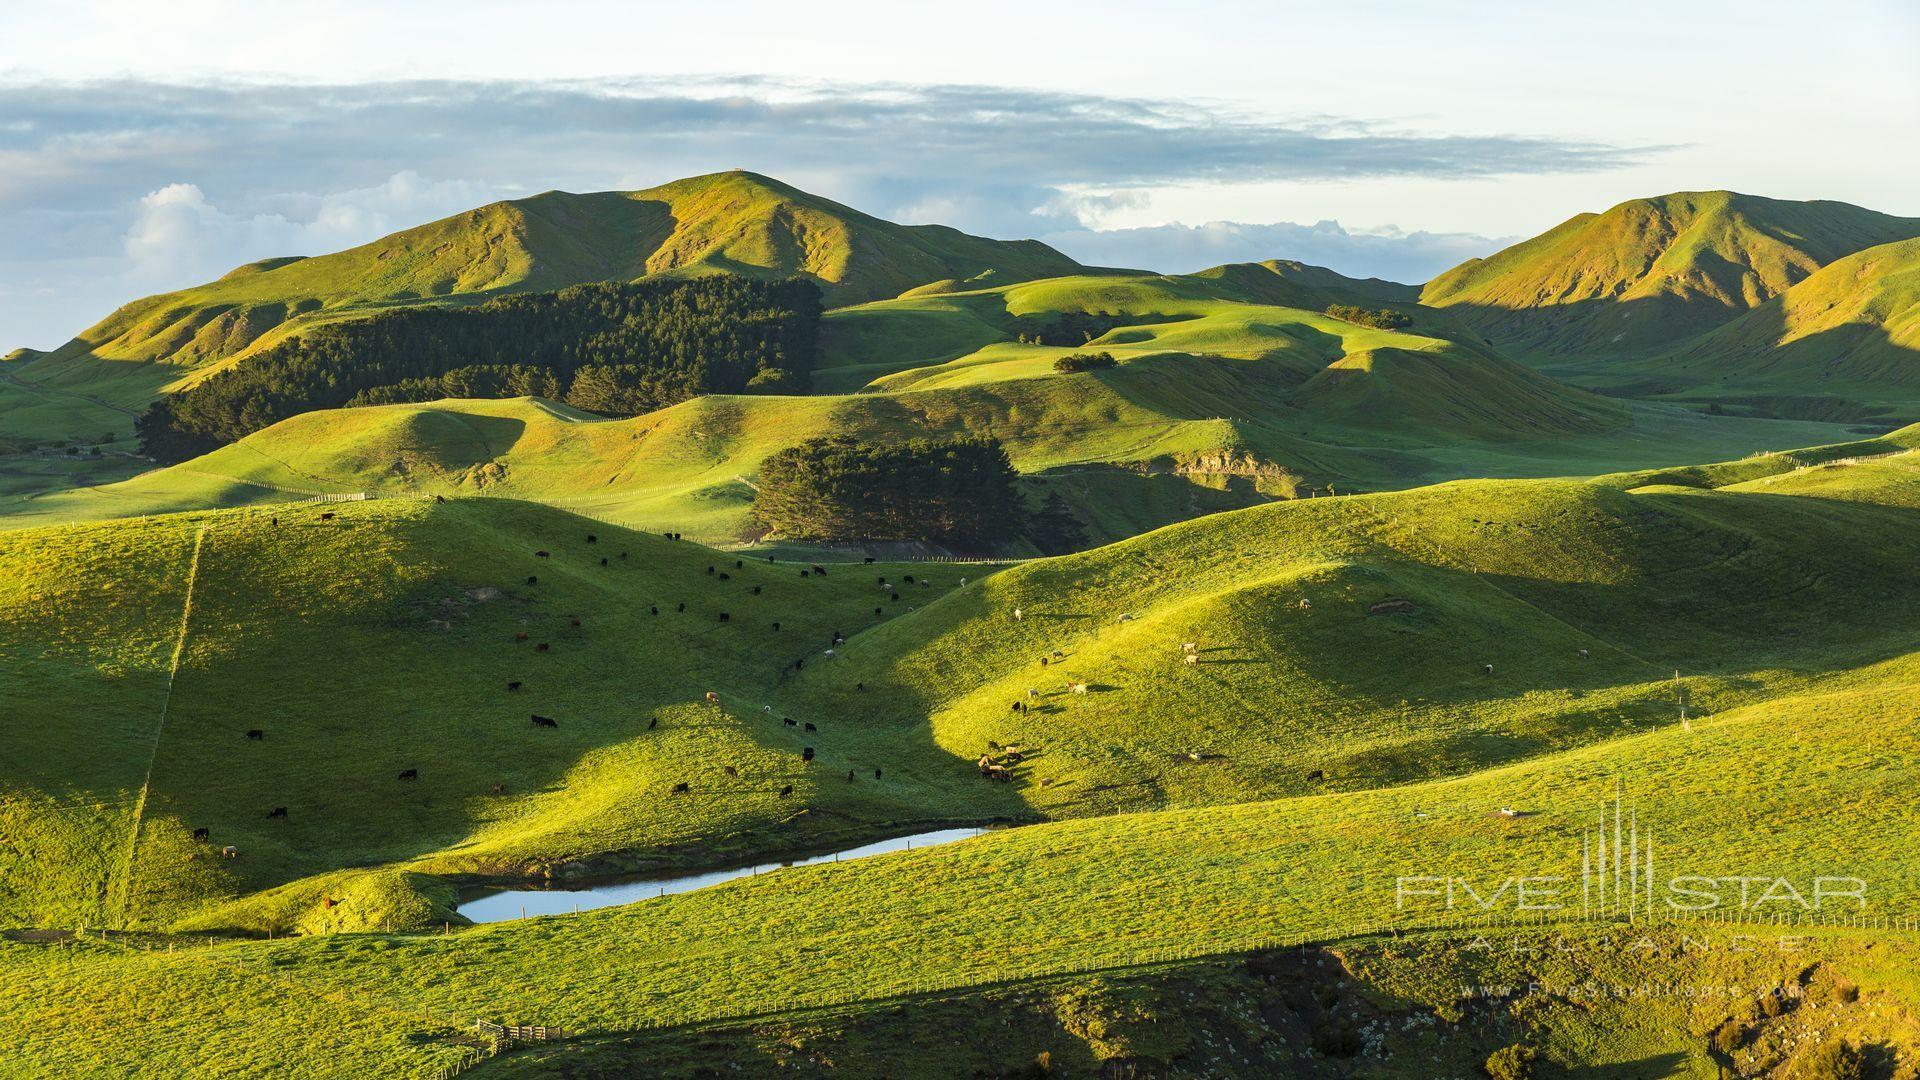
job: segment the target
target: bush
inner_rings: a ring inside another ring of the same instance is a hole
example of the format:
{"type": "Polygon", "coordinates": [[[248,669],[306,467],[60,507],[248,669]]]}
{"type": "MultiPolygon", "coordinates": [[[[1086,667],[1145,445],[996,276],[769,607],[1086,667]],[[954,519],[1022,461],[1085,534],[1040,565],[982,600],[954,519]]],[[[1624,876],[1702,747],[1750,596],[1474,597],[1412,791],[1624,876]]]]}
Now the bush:
{"type": "Polygon", "coordinates": [[[1858,1080],[1865,1076],[1865,1061],[1862,1052],[1843,1039],[1835,1038],[1818,1045],[1794,1060],[1785,1073],[1788,1080],[1858,1080]]]}
{"type": "Polygon", "coordinates": [[[1074,353],[1058,358],[1053,365],[1055,372],[1072,373],[1111,368],[1117,365],[1115,358],[1105,351],[1095,353],[1074,353]]]}
{"type": "Polygon", "coordinates": [[[1398,329],[1411,325],[1411,318],[1404,313],[1393,309],[1366,309],[1356,306],[1335,304],[1327,307],[1324,312],[1327,316],[1352,323],[1382,329],[1398,329]]]}
{"type": "Polygon", "coordinates": [[[771,456],[762,463],[754,503],[754,515],[771,530],[792,539],[930,541],[975,547],[999,543],[1018,533],[1021,517],[1014,472],[1002,446],[992,439],[916,440],[894,445],[865,445],[845,436],[811,440],[771,456]]]}
{"type": "Polygon", "coordinates": [[[354,403],[419,399],[456,387],[493,396],[520,396],[536,371],[547,373],[543,389],[570,388],[588,368],[600,368],[577,393],[619,415],[648,411],[702,393],[743,391],[761,370],[783,370],[802,380],[814,365],[820,309],[819,288],[804,280],[777,282],[720,275],[696,279],[595,283],[550,292],[510,295],[472,306],[404,308],[315,327],[157,403],[136,424],[144,449],[154,457],[173,461],[212,449],[300,412],[354,403]]]}
{"type": "Polygon", "coordinates": [[[1516,1044],[1495,1051],[1484,1063],[1484,1070],[1492,1080],[1529,1080],[1534,1074],[1539,1052],[1532,1047],[1516,1044]]]}

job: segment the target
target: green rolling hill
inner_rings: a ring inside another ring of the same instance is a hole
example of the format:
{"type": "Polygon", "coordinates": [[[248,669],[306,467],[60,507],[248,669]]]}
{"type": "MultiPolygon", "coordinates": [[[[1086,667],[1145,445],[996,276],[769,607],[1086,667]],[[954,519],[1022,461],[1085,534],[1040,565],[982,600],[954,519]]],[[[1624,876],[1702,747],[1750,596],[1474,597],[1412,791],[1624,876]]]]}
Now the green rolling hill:
{"type": "Polygon", "coordinates": [[[1864,249],[1920,235],[1920,219],[1894,217],[1838,202],[1790,202],[1721,191],[1681,193],[1626,202],[1599,214],[1580,214],[1546,233],[1444,273],[1422,288],[1421,302],[1452,311],[1473,328],[1523,358],[1574,370],[1579,361],[1667,351],[1680,341],[1716,328],[1786,292],[1822,267],[1864,249]]]}
{"type": "Polygon", "coordinates": [[[307,258],[276,258],[240,267],[216,282],[131,302],[21,372],[22,377],[67,390],[85,390],[124,408],[141,406],[163,388],[184,384],[314,324],[399,305],[454,302],[518,291],[548,291],[578,283],[672,274],[735,273],[814,278],[834,304],[886,298],[913,288],[1028,279],[1084,271],[1076,262],[1036,241],[1000,241],[971,236],[945,226],[899,226],[750,172],[736,171],[691,178],[643,191],[578,194],[555,192],[489,205],[344,251],[307,258]]]}

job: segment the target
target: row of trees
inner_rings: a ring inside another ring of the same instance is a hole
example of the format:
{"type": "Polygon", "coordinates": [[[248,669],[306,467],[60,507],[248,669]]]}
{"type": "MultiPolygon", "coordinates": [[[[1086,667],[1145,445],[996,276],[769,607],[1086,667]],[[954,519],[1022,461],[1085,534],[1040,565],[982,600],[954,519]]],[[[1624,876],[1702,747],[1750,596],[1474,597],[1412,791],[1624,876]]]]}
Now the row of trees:
{"type": "Polygon", "coordinates": [[[1055,371],[1063,373],[1073,373],[1112,368],[1118,363],[1110,353],[1102,352],[1076,352],[1056,359],[1053,365],[1055,371]]]}
{"type": "Polygon", "coordinates": [[[1118,327],[1154,320],[1116,313],[1065,311],[1039,316],[1022,316],[1016,319],[1014,328],[1016,340],[1020,343],[1061,347],[1071,347],[1086,344],[1118,327]]]}
{"type": "Polygon", "coordinates": [[[1389,308],[1369,309],[1351,305],[1334,304],[1327,307],[1323,312],[1327,316],[1352,323],[1382,329],[1399,329],[1411,325],[1412,319],[1403,312],[1389,308]]]}
{"type": "Polygon", "coordinates": [[[594,283],[551,292],[505,296],[475,306],[407,308],[312,328],[151,407],[137,425],[148,455],[173,461],[202,453],[293,415],[313,409],[458,396],[553,396],[590,410],[631,416],[704,393],[787,392],[805,388],[816,358],[821,299],[817,286],[806,280],[766,281],[728,274],[695,279],[594,283]]]}

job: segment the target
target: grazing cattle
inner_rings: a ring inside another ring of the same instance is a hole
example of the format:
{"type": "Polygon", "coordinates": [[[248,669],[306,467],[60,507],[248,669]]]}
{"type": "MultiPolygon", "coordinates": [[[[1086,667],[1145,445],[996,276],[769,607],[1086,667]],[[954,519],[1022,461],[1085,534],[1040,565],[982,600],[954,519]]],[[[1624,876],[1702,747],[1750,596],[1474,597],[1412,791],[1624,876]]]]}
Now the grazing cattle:
{"type": "Polygon", "coordinates": [[[985,771],[985,775],[991,780],[998,782],[1010,782],[1013,778],[1012,772],[1003,766],[997,765],[989,765],[985,771]]]}
{"type": "Polygon", "coordinates": [[[802,756],[803,762],[811,762],[815,755],[815,751],[813,747],[803,747],[802,756]]]}
{"type": "Polygon", "coordinates": [[[656,616],[660,613],[657,605],[650,605],[650,615],[656,616]]]}
{"type": "Polygon", "coordinates": [[[597,543],[597,536],[594,534],[586,534],[586,542],[590,544],[597,543]]]}
{"type": "Polygon", "coordinates": [[[775,557],[772,555],[767,555],[766,560],[769,564],[773,564],[775,561],[775,557]]]}
{"type": "Polygon", "coordinates": [[[619,555],[620,559],[624,560],[628,558],[628,552],[622,551],[619,555]]]}
{"type": "Polygon", "coordinates": [[[443,495],[435,494],[435,500],[437,504],[443,504],[447,501],[443,495]]]}
{"type": "Polygon", "coordinates": [[[284,806],[276,806],[269,811],[265,816],[269,818],[286,818],[288,815],[288,808],[284,806]]]}
{"type": "Polygon", "coordinates": [[[1016,750],[1009,749],[1004,755],[1003,760],[1005,764],[1012,765],[1020,763],[1023,759],[1022,753],[1016,750]]]}
{"type": "Polygon", "coordinates": [[[1041,666],[1047,666],[1050,662],[1050,658],[1047,656],[1042,656],[1039,661],[1041,666]]]}
{"type": "Polygon", "coordinates": [[[715,692],[709,691],[705,693],[705,702],[718,706],[720,703],[720,698],[715,692]]]}
{"type": "Polygon", "coordinates": [[[729,572],[720,572],[717,576],[717,580],[725,581],[730,580],[731,576],[729,572]]]}
{"type": "Polygon", "coordinates": [[[760,595],[762,591],[762,586],[756,585],[751,590],[753,595],[760,595]]]}
{"type": "Polygon", "coordinates": [[[876,559],[873,557],[869,556],[864,558],[864,563],[868,565],[875,563],[876,559]]]}
{"type": "Polygon", "coordinates": [[[1327,779],[1327,775],[1325,771],[1321,769],[1315,769],[1308,773],[1306,779],[1310,781],[1323,781],[1327,779]]]}
{"type": "Polygon", "coordinates": [[[763,705],[763,713],[771,715],[772,710],[770,705],[763,705]]]}
{"type": "Polygon", "coordinates": [[[249,729],[246,733],[246,739],[257,741],[264,739],[264,733],[262,729],[249,729]]]}
{"type": "Polygon", "coordinates": [[[676,610],[680,613],[684,613],[686,606],[684,602],[678,602],[676,610]]]}
{"type": "Polygon", "coordinates": [[[495,782],[491,786],[490,790],[491,794],[498,795],[503,794],[505,789],[505,785],[499,782],[495,782]]]}
{"type": "Polygon", "coordinates": [[[533,725],[537,727],[555,729],[558,727],[557,723],[554,719],[536,714],[532,714],[530,718],[533,725]]]}
{"type": "Polygon", "coordinates": [[[815,732],[818,730],[814,722],[805,722],[803,726],[803,731],[808,732],[815,732]]]}
{"type": "Polygon", "coordinates": [[[1089,691],[1088,683],[1080,682],[1068,684],[1068,689],[1073,693],[1079,695],[1086,695],[1089,691]]]}
{"type": "Polygon", "coordinates": [[[838,646],[844,643],[846,639],[840,630],[836,630],[833,635],[832,645],[838,646]]]}
{"type": "Polygon", "coordinates": [[[804,569],[799,572],[799,577],[805,578],[809,576],[809,571],[804,569]]]}
{"type": "Polygon", "coordinates": [[[797,726],[798,722],[789,717],[783,717],[782,720],[784,726],[791,727],[797,726]]]}
{"type": "Polygon", "coordinates": [[[880,780],[882,776],[882,770],[878,768],[874,770],[874,780],[880,780]]]}
{"type": "Polygon", "coordinates": [[[730,621],[730,613],[724,612],[720,612],[718,615],[718,621],[722,622],[726,622],[730,621]]]}
{"type": "Polygon", "coordinates": [[[1064,658],[1064,653],[1058,649],[1054,649],[1050,654],[1052,658],[1057,659],[1064,658]]]}
{"type": "Polygon", "coordinates": [[[832,658],[836,655],[835,650],[830,648],[823,651],[823,655],[828,658],[832,658]]]}
{"type": "Polygon", "coordinates": [[[737,558],[736,563],[736,568],[744,568],[744,561],[737,558]]]}
{"type": "Polygon", "coordinates": [[[325,512],[320,515],[320,521],[330,521],[334,519],[335,515],[333,512],[325,512]]]}
{"type": "Polygon", "coordinates": [[[328,897],[322,899],[326,909],[331,909],[336,906],[340,905],[343,901],[333,898],[328,897]]]}
{"type": "Polygon", "coordinates": [[[1587,649],[1583,648],[1578,650],[1578,656],[1583,659],[1589,658],[1589,652],[1587,649]]]}
{"type": "Polygon", "coordinates": [[[526,580],[526,585],[537,585],[539,580],[537,576],[529,576],[526,580]]]}
{"type": "Polygon", "coordinates": [[[1197,654],[1190,653],[1183,656],[1183,663],[1187,666],[1197,666],[1200,660],[1197,654]]]}
{"type": "Polygon", "coordinates": [[[864,682],[857,682],[856,686],[855,688],[856,692],[864,692],[865,688],[864,686],[864,682]]]}
{"type": "Polygon", "coordinates": [[[545,550],[536,550],[535,555],[538,558],[550,558],[550,553],[545,550]]]}
{"type": "Polygon", "coordinates": [[[529,639],[529,634],[524,631],[516,632],[515,637],[515,642],[523,642],[529,639]]]}
{"type": "Polygon", "coordinates": [[[657,716],[649,719],[648,730],[653,730],[657,727],[658,721],[657,716]]]}
{"type": "Polygon", "coordinates": [[[535,651],[541,653],[546,653],[550,651],[550,643],[546,642],[540,642],[535,645],[535,651]]]}
{"type": "Polygon", "coordinates": [[[879,607],[874,608],[874,615],[879,616],[883,615],[883,609],[879,607]]]}
{"type": "Polygon", "coordinates": [[[270,518],[270,526],[277,527],[278,521],[277,516],[270,518]]]}
{"type": "Polygon", "coordinates": [[[1122,613],[1116,618],[1116,623],[1125,623],[1133,620],[1134,616],[1130,613],[1122,613]]]}
{"type": "Polygon", "coordinates": [[[824,566],[817,564],[812,564],[811,568],[814,573],[820,576],[827,576],[827,571],[824,566]]]}
{"type": "Polygon", "coordinates": [[[410,768],[399,772],[397,779],[400,781],[417,781],[418,777],[418,770],[415,768],[410,768]]]}
{"type": "Polygon", "coordinates": [[[223,858],[230,860],[237,859],[238,853],[237,847],[229,845],[222,848],[221,854],[223,858]]]}
{"type": "Polygon", "coordinates": [[[582,620],[578,617],[572,617],[570,620],[570,626],[574,628],[580,628],[582,625],[582,620]]]}
{"type": "Polygon", "coordinates": [[[1484,665],[1484,670],[1485,674],[1490,675],[1494,673],[1494,666],[1490,663],[1484,665]]]}
{"type": "Polygon", "coordinates": [[[899,601],[902,598],[898,592],[894,592],[890,594],[890,599],[895,602],[899,601]]]}
{"type": "Polygon", "coordinates": [[[794,663],[794,670],[802,670],[804,666],[804,658],[798,658],[794,663]]]}
{"type": "Polygon", "coordinates": [[[600,560],[600,564],[603,568],[609,566],[609,559],[603,556],[600,560]]]}
{"type": "Polygon", "coordinates": [[[690,791],[690,784],[687,782],[679,782],[674,785],[672,789],[673,793],[686,793],[690,791]]]}
{"type": "Polygon", "coordinates": [[[876,577],[876,581],[879,586],[884,589],[890,587],[884,575],[876,577]]]}
{"type": "Polygon", "coordinates": [[[1036,699],[1040,696],[1039,691],[1035,688],[1028,688],[1026,692],[1028,699],[1036,699]]]}
{"type": "Polygon", "coordinates": [[[910,584],[915,582],[915,576],[910,574],[909,575],[905,575],[903,580],[910,584]]]}
{"type": "Polygon", "coordinates": [[[780,798],[785,798],[791,795],[793,791],[793,786],[789,784],[781,788],[778,794],[780,798]]]}
{"type": "Polygon", "coordinates": [[[195,841],[205,841],[209,839],[210,833],[208,828],[202,827],[193,830],[192,837],[195,841]]]}
{"type": "Polygon", "coordinates": [[[732,765],[727,765],[722,767],[723,774],[731,778],[737,778],[738,774],[737,768],[732,765]]]}
{"type": "Polygon", "coordinates": [[[781,628],[781,623],[778,621],[774,621],[771,625],[772,630],[778,632],[781,628]]]}
{"type": "Polygon", "coordinates": [[[709,565],[706,570],[706,574],[710,576],[716,574],[716,567],[712,565],[709,565]]]}

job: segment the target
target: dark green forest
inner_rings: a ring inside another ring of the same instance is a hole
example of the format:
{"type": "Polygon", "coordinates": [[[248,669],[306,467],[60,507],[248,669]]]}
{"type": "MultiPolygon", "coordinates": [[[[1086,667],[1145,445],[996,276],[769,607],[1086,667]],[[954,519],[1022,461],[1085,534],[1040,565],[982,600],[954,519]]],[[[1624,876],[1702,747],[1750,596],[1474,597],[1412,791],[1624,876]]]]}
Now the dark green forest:
{"type": "Polygon", "coordinates": [[[593,283],[551,292],[505,296],[471,307],[409,308],[314,328],[150,407],[136,425],[147,455],[166,461],[183,460],[305,411],[349,405],[431,400],[452,396],[504,397],[531,394],[553,397],[592,411],[631,416],[705,393],[788,392],[805,389],[815,360],[821,303],[818,287],[804,280],[770,281],[727,275],[685,280],[593,283]]]}
{"type": "Polygon", "coordinates": [[[1021,532],[1024,506],[1015,488],[1015,474],[1004,448],[994,439],[920,440],[873,446],[844,436],[814,439],[771,456],[761,464],[754,510],[759,520],[784,539],[930,541],[976,549],[1005,542],[1021,532]]]}

